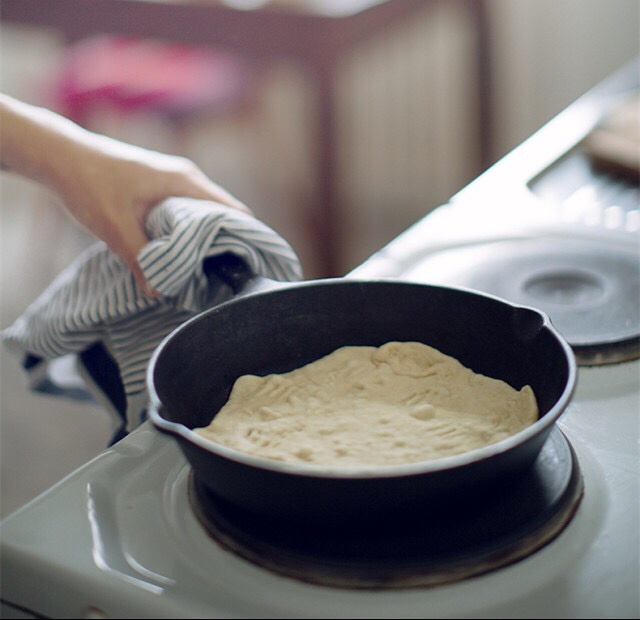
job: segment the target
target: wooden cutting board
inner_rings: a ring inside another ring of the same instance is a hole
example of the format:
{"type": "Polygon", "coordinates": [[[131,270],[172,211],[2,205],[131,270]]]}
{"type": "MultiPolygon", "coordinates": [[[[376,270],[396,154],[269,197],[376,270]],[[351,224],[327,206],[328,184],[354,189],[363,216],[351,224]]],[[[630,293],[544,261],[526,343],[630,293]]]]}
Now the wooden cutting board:
{"type": "Polygon", "coordinates": [[[640,176],[640,93],[636,92],[610,111],[585,139],[582,146],[594,165],[620,174],[629,175],[637,180],[640,176]]]}

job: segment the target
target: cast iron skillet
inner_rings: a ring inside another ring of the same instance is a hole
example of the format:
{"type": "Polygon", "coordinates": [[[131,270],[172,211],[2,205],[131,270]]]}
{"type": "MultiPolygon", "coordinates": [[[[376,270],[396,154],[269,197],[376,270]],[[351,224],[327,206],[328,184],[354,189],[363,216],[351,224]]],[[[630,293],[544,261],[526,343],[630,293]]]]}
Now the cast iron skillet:
{"type": "Polygon", "coordinates": [[[532,466],[553,427],[572,397],[576,380],[576,365],[571,349],[542,312],[468,290],[395,281],[364,281],[341,278],[282,284],[253,276],[240,259],[228,255],[209,266],[211,272],[234,288],[235,297],[188,320],[164,339],[151,358],[147,378],[150,397],[149,417],[156,428],[175,437],[200,483],[224,503],[264,518],[312,524],[342,524],[401,519],[410,514],[472,504],[494,493],[508,492],[509,486],[532,466]],[[205,440],[190,429],[207,424],[226,401],[235,380],[242,374],[262,375],[289,371],[315,360],[345,345],[381,345],[390,341],[419,341],[437,348],[478,373],[504,380],[518,390],[527,383],[534,389],[541,417],[532,426],[494,445],[456,456],[411,464],[370,468],[347,468],[293,465],[255,457],[205,440]]]}

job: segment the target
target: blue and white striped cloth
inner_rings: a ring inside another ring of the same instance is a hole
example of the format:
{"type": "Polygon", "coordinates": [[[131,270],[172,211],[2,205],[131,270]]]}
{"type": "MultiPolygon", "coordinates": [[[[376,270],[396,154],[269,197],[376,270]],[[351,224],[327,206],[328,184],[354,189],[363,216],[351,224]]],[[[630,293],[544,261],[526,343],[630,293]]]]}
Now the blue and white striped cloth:
{"type": "Polygon", "coordinates": [[[79,359],[78,371],[91,395],[108,408],[118,421],[117,438],[139,425],[147,403],[145,379],[148,362],[154,350],[165,336],[193,315],[233,296],[226,284],[212,285],[203,270],[204,258],[230,252],[244,259],[252,272],[275,280],[294,281],[302,277],[299,260],[290,245],[268,226],[251,216],[213,202],[183,198],[170,198],[154,208],[147,218],[146,227],[150,241],[139,254],[138,261],[150,285],[162,295],[158,298],[149,297],[137,286],[131,272],[121,259],[100,242],[93,245],[66,268],[1,336],[7,346],[22,357],[32,389],[54,394],[71,394],[52,379],[51,364],[71,353],[79,359]]]}

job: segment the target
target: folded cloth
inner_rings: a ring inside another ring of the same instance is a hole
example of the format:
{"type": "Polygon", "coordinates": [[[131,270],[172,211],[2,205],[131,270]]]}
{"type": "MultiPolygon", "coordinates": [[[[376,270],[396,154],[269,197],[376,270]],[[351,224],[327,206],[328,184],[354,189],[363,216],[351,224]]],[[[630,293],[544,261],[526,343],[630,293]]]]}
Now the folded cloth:
{"type": "Polygon", "coordinates": [[[166,335],[193,315],[230,298],[234,294],[227,284],[209,279],[203,268],[205,258],[230,253],[241,256],[253,273],[276,280],[293,281],[302,277],[299,260],[290,245],[268,226],[251,216],[214,202],[183,198],[170,198],[153,209],[147,218],[146,231],[150,241],[140,252],[138,261],[150,285],[161,294],[159,298],[150,297],[139,288],[126,264],[101,242],[92,245],[60,274],[9,328],[0,334],[7,347],[22,357],[22,362],[33,391],[81,398],[77,384],[66,387],[54,378],[55,363],[72,355],[77,360],[77,370],[90,394],[113,415],[117,423],[114,440],[123,436],[143,420],[147,402],[146,369],[152,353],[166,335]]]}

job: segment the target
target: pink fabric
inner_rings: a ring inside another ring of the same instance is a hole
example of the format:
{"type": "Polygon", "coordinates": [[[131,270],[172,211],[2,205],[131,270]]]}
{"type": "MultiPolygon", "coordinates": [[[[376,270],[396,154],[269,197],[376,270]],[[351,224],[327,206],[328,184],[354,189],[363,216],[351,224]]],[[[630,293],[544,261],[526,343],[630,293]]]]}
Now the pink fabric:
{"type": "Polygon", "coordinates": [[[245,95],[251,82],[250,71],[242,59],[224,51],[127,37],[97,36],[76,43],[67,50],[55,89],[59,103],[66,115],[79,122],[83,121],[95,104],[107,104],[125,112],[148,109],[175,116],[185,115],[200,109],[214,109],[232,106],[245,95]]]}

